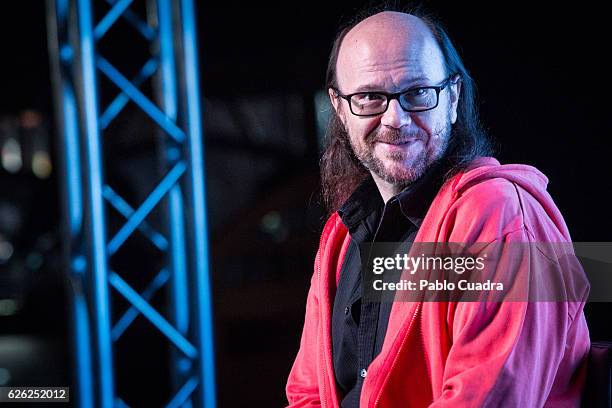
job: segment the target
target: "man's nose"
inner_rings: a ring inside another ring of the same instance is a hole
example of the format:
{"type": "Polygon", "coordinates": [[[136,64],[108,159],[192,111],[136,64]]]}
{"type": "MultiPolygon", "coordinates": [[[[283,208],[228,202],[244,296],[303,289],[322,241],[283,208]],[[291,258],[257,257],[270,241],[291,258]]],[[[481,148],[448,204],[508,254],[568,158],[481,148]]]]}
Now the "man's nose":
{"type": "Polygon", "coordinates": [[[387,126],[398,129],[409,124],[411,120],[410,113],[403,110],[399,103],[399,100],[394,99],[389,102],[389,105],[386,111],[383,115],[381,119],[381,124],[387,126]]]}

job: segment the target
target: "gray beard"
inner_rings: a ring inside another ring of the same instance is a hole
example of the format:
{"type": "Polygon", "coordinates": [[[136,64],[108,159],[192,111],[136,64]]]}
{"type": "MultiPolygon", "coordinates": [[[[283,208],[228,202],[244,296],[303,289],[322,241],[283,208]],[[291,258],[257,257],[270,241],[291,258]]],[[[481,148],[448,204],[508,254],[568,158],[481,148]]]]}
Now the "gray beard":
{"type": "MultiPolygon", "coordinates": [[[[438,136],[443,142],[439,149],[432,151],[422,151],[416,159],[412,167],[404,169],[401,175],[392,174],[386,170],[383,161],[374,156],[374,146],[376,137],[370,137],[366,143],[366,147],[365,151],[360,151],[352,146],[355,155],[365,168],[382,180],[401,189],[419,179],[433,163],[443,157],[448,147],[451,131],[451,124],[449,119],[444,127],[431,136],[433,137],[438,136]]],[[[396,152],[386,157],[394,161],[403,162],[406,158],[406,154],[402,152],[396,152]]],[[[395,140],[400,139],[400,131],[394,131],[395,136],[389,140],[395,140]]]]}

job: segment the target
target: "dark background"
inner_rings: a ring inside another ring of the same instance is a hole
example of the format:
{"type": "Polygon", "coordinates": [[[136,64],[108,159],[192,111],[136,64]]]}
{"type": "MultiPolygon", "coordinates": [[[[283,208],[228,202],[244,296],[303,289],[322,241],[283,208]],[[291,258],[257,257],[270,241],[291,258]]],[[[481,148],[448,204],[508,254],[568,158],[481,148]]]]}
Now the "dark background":
{"type": "MultiPolygon", "coordinates": [[[[299,344],[307,289],[324,214],[318,194],[319,130],[316,119],[322,108],[313,101],[323,87],[326,62],[337,24],[364,2],[344,1],[324,5],[311,2],[247,3],[226,1],[198,3],[203,101],[215,315],[219,406],[278,406],[284,403],[284,384],[299,344]]],[[[533,164],[550,178],[549,191],[565,218],[574,241],[610,241],[612,222],[609,216],[611,142],[609,66],[607,61],[609,24],[602,9],[585,2],[570,7],[533,9],[533,2],[482,5],[435,1],[423,3],[442,19],[478,85],[482,120],[498,146],[500,162],[533,164]]],[[[13,175],[0,167],[0,233],[15,248],[11,257],[0,264],[0,383],[17,385],[52,384],[64,385],[69,381],[71,352],[65,282],[60,266],[60,180],[56,171],[43,180],[24,169],[13,175]]],[[[44,1],[24,1],[1,5],[0,30],[2,41],[0,117],[18,124],[21,134],[27,134],[27,111],[33,111],[43,120],[37,128],[46,135],[54,165],[55,133],[47,48],[44,1]]],[[[136,205],[148,191],[148,182],[142,182],[154,157],[151,126],[135,108],[128,109],[110,133],[118,136],[105,139],[107,180],[136,205]]],[[[163,349],[160,337],[144,338],[150,327],[141,322],[136,324],[117,353],[120,387],[127,402],[147,401],[148,406],[165,398],[168,391],[160,379],[166,367],[164,357],[151,358],[163,349]]],[[[143,61],[133,32],[119,24],[114,35],[99,45],[126,74],[134,73],[143,61]]],[[[150,258],[121,253],[115,262],[138,283],[138,270],[156,266],[157,256],[136,236],[127,247],[150,258]]],[[[612,339],[609,322],[610,304],[588,304],[586,309],[592,340],[612,339]]],[[[102,97],[113,92],[101,81],[102,97]]],[[[164,295],[155,301],[163,309],[164,295]]]]}

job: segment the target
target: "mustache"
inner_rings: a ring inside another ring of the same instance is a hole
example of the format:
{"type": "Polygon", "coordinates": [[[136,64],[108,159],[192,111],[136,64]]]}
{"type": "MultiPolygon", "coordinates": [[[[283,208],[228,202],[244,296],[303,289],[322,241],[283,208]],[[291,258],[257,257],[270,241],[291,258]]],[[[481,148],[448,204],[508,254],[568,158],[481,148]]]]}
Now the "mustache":
{"type": "Polygon", "coordinates": [[[403,143],[409,140],[419,140],[417,139],[425,140],[427,135],[422,131],[420,130],[416,132],[406,132],[399,129],[387,129],[383,131],[377,130],[371,133],[368,142],[369,144],[373,144],[379,142],[385,143],[396,144],[403,143]]]}

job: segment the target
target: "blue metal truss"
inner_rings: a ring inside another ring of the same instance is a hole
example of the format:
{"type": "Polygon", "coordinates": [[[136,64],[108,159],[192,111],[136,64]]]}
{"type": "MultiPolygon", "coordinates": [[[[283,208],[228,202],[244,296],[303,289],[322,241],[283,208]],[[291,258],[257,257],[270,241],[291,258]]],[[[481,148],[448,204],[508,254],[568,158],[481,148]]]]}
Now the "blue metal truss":
{"type": "Polygon", "coordinates": [[[55,90],[56,119],[60,136],[60,155],[65,213],[66,257],[68,264],[74,327],[76,402],[81,407],[124,407],[128,406],[116,392],[113,363],[114,344],[138,316],[146,318],[173,346],[170,381],[175,392],[165,407],[216,407],[210,277],[208,253],[205,187],[197,55],[193,0],[150,0],[146,6],[154,11],[154,27],[129,9],[135,0],[105,0],[110,8],[96,23],[92,12],[94,0],[48,0],[49,49],[55,90]],[[129,102],[139,107],[160,129],[160,143],[164,148],[160,165],[166,174],[137,208],[133,208],[105,181],[102,144],[105,131],[129,102]],[[109,268],[109,260],[136,230],[166,255],[166,264],[139,294],[119,273],[109,268]],[[151,55],[134,78],[127,79],[111,62],[97,52],[96,45],[120,18],[125,20],[149,43],[151,55]],[[100,76],[107,78],[120,92],[106,107],[100,106],[97,83],[100,76]],[[162,234],[147,222],[147,217],[164,199],[167,225],[162,234]],[[109,205],[125,218],[125,224],[109,238],[104,205],[109,205]],[[154,294],[163,288],[168,291],[171,306],[165,317],[149,303],[154,294]],[[116,321],[112,321],[110,294],[113,289],[131,305],[116,321]],[[148,97],[139,87],[155,76],[159,90],[154,98],[148,97]]]}

